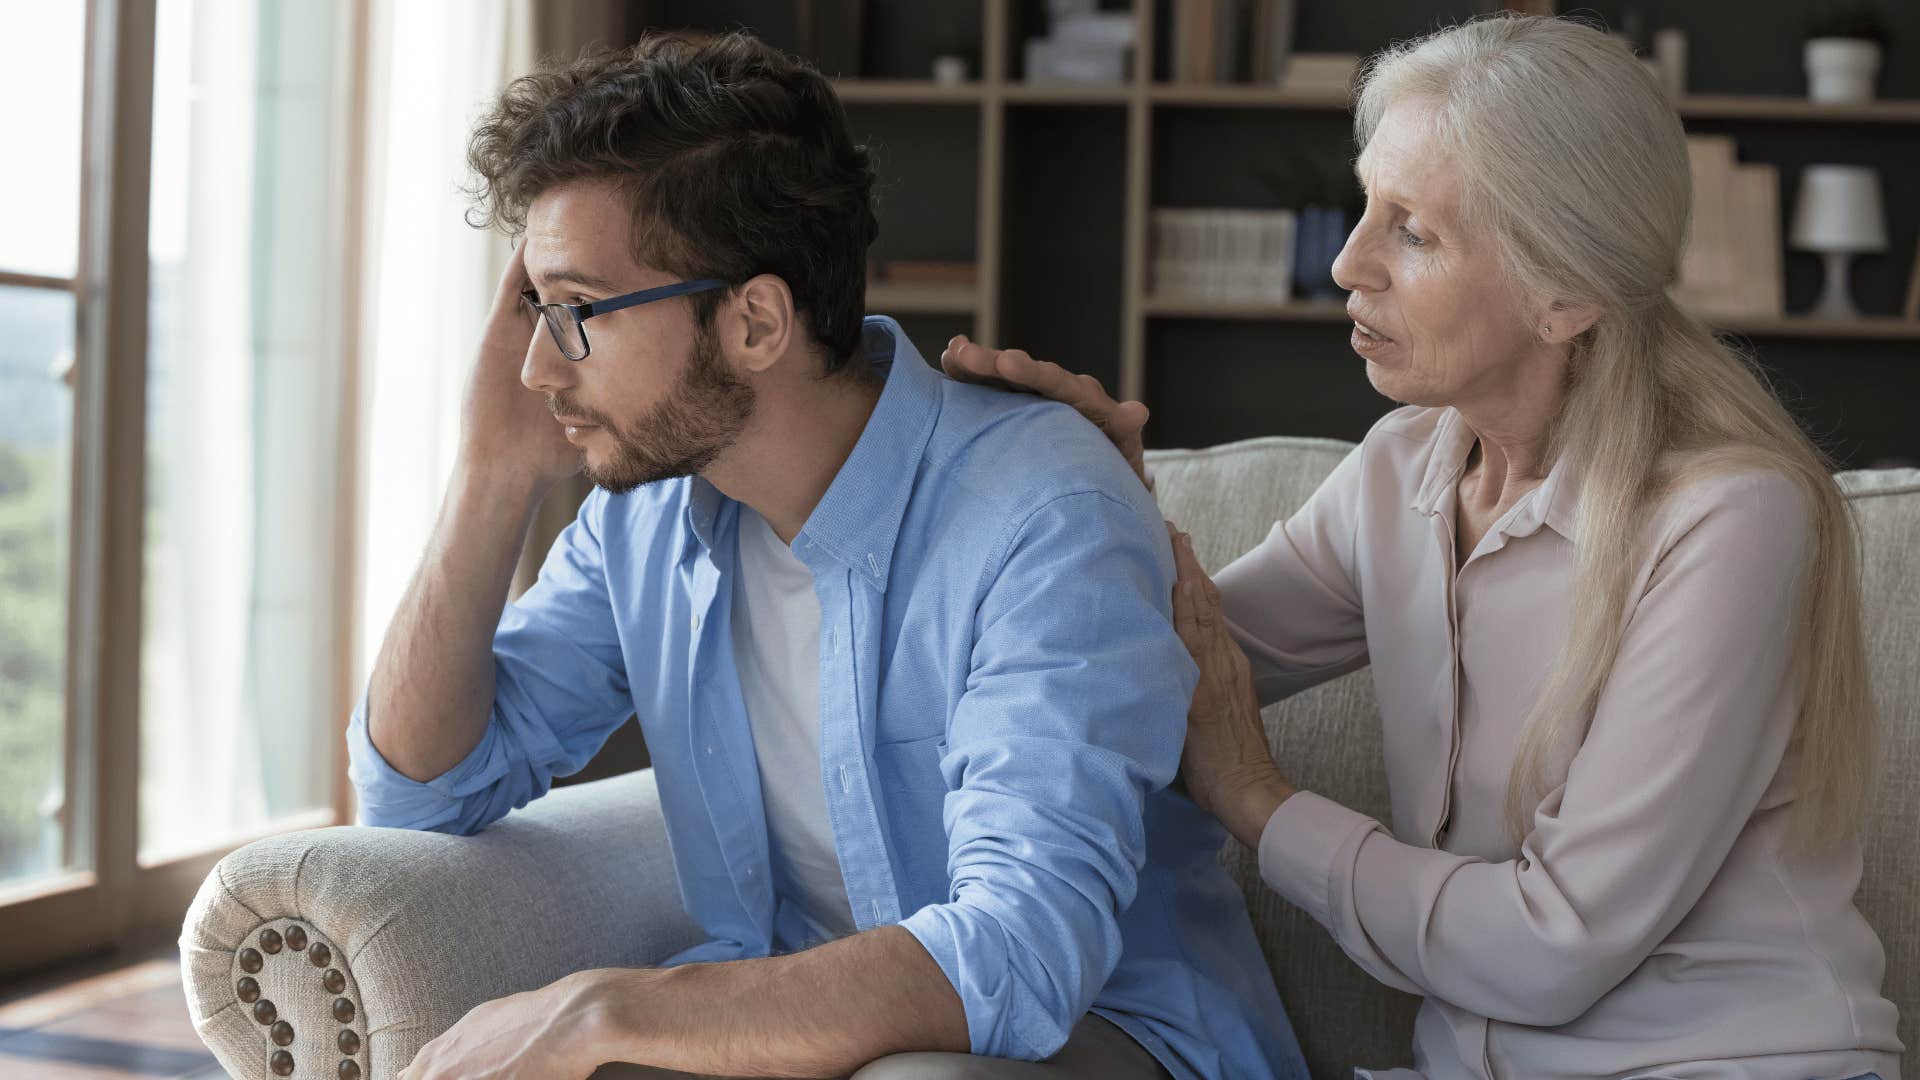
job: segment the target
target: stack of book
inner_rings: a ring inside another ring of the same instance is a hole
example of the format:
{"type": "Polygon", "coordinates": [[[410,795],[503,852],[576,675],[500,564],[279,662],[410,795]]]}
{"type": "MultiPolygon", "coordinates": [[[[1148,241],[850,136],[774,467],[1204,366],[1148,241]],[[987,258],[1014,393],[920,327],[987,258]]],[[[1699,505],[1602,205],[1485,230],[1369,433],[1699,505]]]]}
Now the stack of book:
{"type": "Polygon", "coordinates": [[[1151,216],[1150,288],[1159,299],[1226,301],[1285,301],[1290,298],[1296,217],[1292,210],[1202,209],[1156,209],[1151,216]]]}
{"type": "Polygon", "coordinates": [[[1735,140],[1726,136],[1691,136],[1688,141],[1693,189],[1693,208],[1690,231],[1673,296],[1676,302],[1703,315],[1723,317],[1779,317],[1783,310],[1783,258],[1779,174],[1776,166],[1737,163],[1735,140]]]}

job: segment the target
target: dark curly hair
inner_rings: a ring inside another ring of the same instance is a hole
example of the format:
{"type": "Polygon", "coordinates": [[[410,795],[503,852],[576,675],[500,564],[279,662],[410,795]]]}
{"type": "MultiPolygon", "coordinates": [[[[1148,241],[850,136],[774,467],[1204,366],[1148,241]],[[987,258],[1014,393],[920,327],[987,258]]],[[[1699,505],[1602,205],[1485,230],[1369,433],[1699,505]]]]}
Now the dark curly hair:
{"type": "MultiPolygon", "coordinates": [[[[554,185],[582,178],[612,178],[628,200],[635,224],[631,247],[636,261],[688,278],[719,278],[738,285],[759,274],[775,274],[787,283],[798,311],[823,351],[828,374],[840,370],[857,357],[865,300],[866,253],[879,229],[872,207],[873,172],[866,148],[851,141],[843,108],[827,80],[810,66],[742,32],[707,39],[651,34],[630,48],[590,50],[571,62],[549,64],[511,82],[476,128],[467,156],[476,179],[469,223],[519,233],[531,202],[554,185]]],[[[700,325],[709,327],[725,293],[711,292],[692,296],[700,325]]]]}

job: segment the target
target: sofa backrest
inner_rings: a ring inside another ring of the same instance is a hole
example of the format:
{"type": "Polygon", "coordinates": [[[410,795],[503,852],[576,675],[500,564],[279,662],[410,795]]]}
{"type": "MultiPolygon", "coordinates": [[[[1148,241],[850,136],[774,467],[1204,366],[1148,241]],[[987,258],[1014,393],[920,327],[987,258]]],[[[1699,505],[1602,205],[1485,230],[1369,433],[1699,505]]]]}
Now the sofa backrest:
{"type": "MultiPolygon", "coordinates": [[[[1882,937],[1889,960],[1884,992],[1900,1007],[1902,1042],[1920,1046],[1920,470],[1874,470],[1839,475],[1855,514],[1863,552],[1865,617],[1876,700],[1882,721],[1881,766],[1862,833],[1867,868],[1858,904],[1882,937]]],[[[1354,1066],[1410,1065],[1412,1022],[1419,1000],[1381,985],[1356,967],[1312,920],[1262,885],[1253,853],[1231,840],[1221,855],[1246,894],[1257,933],[1315,1076],[1349,1077],[1354,1066]]],[[[1197,556],[1211,573],[1260,542],[1277,522],[1292,514],[1353,446],[1333,440],[1274,437],[1197,450],[1156,451],[1147,456],[1164,516],[1192,534],[1197,556]]],[[[1296,784],[1384,820],[1388,813],[1379,719],[1370,674],[1364,669],[1269,708],[1263,714],[1270,743],[1296,784]]]]}

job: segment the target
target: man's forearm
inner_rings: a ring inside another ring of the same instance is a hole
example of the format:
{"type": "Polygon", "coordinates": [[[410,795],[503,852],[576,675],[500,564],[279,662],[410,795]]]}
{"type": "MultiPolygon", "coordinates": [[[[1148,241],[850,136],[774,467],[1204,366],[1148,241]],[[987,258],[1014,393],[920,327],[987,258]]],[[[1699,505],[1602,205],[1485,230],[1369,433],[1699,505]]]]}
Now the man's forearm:
{"type": "Polygon", "coordinates": [[[427,781],[444,773],[478,745],[490,716],[495,682],[491,644],[539,493],[532,479],[484,473],[463,463],[456,466],[427,550],[390,624],[369,681],[367,735],[390,765],[414,780],[427,781]]]}
{"type": "Polygon", "coordinates": [[[816,1077],[847,1075],[868,1062],[888,1054],[925,1050],[968,1052],[971,1043],[963,1005],[943,971],[912,934],[893,925],[872,930],[803,952],[780,957],[656,970],[606,970],[595,973],[608,1017],[609,1060],[628,1061],[691,1072],[745,1076],[816,1077]]]}

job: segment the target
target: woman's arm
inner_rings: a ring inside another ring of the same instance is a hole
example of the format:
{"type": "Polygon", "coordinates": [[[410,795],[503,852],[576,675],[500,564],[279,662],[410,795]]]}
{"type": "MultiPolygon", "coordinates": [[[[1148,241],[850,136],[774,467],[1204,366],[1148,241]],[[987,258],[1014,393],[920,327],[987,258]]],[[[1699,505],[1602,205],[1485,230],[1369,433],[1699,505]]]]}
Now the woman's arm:
{"type": "Polygon", "coordinates": [[[1762,805],[1788,747],[1799,706],[1797,638],[1810,527],[1801,494],[1783,477],[1746,476],[1713,482],[1680,527],[1641,597],[1584,741],[1571,760],[1566,779],[1538,807],[1518,858],[1497,863],[1401,844],[1368,817],[1306,792],[1288,799],[1273,812],[1260,840],[1260,865],[1267,882],[1327,927],[1349,955],[1382,981],[1506,1022],[1553,1027],[1579,1017],[1637,967],[1693,908],[1756,812],[1784,812],[1792,803],[1762,805]]]}

